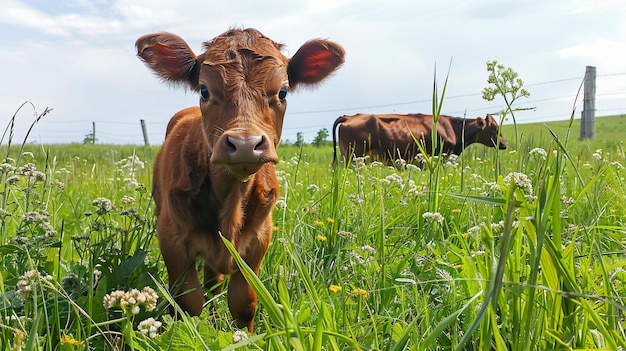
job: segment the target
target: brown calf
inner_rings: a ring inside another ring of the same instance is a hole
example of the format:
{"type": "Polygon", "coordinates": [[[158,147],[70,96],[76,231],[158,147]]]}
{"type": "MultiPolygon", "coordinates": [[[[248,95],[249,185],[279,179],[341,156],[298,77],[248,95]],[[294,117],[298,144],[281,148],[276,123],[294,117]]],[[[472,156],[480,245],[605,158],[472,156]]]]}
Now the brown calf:
{"type": "Polygon", "coordinates": [[[278,160],[276,149],[281,135],[287,93],[300,86],[315,86],[344,63],[344,49],[337,44],[326,40],[312,40],[305,43],[290,60],[281,53],[281,46],[254,29],[232,29],[204,44],[204,52],[196,56],[182,38],[169,33],[150,34],[139,38],[136,43],[139,57],[164,81],[189,87],[200,94],[200,106],[188,108],[175,114],[168,124],[165,141],[155,160],[153,179],[153,194],[156,205],[157,229],[160,247],[168,271],[170,288],[178,291],[176,302],[191,315],[200,315],[205,298],[194,265],[198,258],[203,259],[205,288],[223,280],[225,274],[231,274],[228,296],[229,309],[239,325],[253,331],[256,296],[240,272],[217,233],[227,237],[250,267],[257,273],[272,233],[272,209],[280,194],[274,168],[278,160]]]}
{"type": "MultiPolygon", "coordinates": [[[[400,158],[410,161],[420,152],[416,140],[421,144],[427,154],[432,155],[432,131],[434,119],[432,115],[416,114],[358,114],[351,116],[340,116],[333,124],[333,144],[335,148],[334,158],[336,163],[337,128],[339,127],[338,134],[340,151],[347,162],[352,155],[358,157],[369,155],[373,158],[389,163],[394,160],[400,158]]],[[[460,155],[465,148],[471,144],[477,142],[490,147],[497,147],[501,149],[506,149],[506,141],[499,133],[499,128],[497,122],[490,114],[484,119],[480,117],[469,119],[441,115],[438,120],[437,127],[438,142],[436,152],[460,155]]]]}

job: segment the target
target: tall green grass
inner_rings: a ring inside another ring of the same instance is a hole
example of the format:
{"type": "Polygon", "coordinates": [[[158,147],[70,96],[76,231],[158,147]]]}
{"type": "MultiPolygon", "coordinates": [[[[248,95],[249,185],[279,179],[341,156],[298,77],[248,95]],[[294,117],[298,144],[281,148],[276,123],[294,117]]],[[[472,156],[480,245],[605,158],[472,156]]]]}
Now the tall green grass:
{"type": "Polygon", "coordinates": [[[0,350],[167,350],[236,350],[520,350],[625,349],[626,335],[624,330],[626,201],[623,145],[617,140],[578,141],[562,132],[541,126],[542,133],[528,132],[520,124],[518,142],[504,152],[474,144],[458,158],[438,159],[424,170],[412,165],[392,167],[358,158],[354,164],[333,170],[331,147],[279,147],[281,162],[276,166],[282,194],[274,214],[274,236],[258,276],[247,274],[260,299],[256,332],[252,335],[235,329],[223,295],[211,296],[201,317],[169,318],[166,272],[157,247],[150,194],[152,161],[157,148],[97,145],[17,145],[1,148],[0,196],[0,350]],[[137,314],[116,305],[104,307],[104,297],[117,290],[125,292],[150,286],[160,296],[154,311],[141,304],[137,314]],[[140,332],[138,324],[151,318],[160,323],[151,337],[140,332]]]}

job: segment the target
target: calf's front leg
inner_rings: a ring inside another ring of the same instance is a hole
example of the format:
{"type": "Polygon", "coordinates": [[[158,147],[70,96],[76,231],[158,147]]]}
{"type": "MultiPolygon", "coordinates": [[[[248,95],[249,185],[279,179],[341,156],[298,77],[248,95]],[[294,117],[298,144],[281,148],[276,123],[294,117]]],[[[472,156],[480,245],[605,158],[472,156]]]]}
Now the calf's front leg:
{"type": "MultiPolygon", "coordinates": [[[[229,308],[240,329],[246,326],[250,333],[254,331],[254,318],[257,302],[257,296],[246,280],[242,273],[239,271],[231,275],[228,290],[228,302],[229,308]]],[[[264,222],[258,233],[253,231],[242,231],[243,237],[249,239],[242,258],[258,276],[258,274],[262,260],[267,250],[271,236],[272,226],[271,216],[268,216],[264,222]]]]}
{"type": "Polygon", "coordinates": [[[170,291],[171,291],[176,301],[182,309],[190,314],[196,316],[201,314],[203,308],[204,296],[195,266],[195,257],[191,257],[182,235],[177,235],[177,231],[166,225],[157,223],[157,231],[159,239],[160,250],[167,268],[170,291]]]}

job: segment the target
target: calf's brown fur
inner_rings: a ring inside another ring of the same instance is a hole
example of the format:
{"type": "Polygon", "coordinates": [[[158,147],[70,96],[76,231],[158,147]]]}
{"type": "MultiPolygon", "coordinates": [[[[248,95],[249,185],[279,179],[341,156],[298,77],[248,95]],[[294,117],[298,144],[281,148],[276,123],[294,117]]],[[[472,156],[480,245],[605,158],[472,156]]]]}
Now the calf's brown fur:
{"type": "Polygon", "coordinates": [[[136,43],[138,55],[155,74],[167,82],[182,85],[200,93],[200,107],[190,107],[175,114],[168,123],[165,141],[155,160],[153,179],[153,193],[156,206],[157,228],[160,248],[168,271],[170,288],[175,290],[177,304],[192,315],[199,315],[203,308],[204,296],[194,264],[199,257],[204,261],[204,284],[208,287],[223,280],[223,274],[231,274],[227,293],[229,309],[240,327],[253,331],[256,295],[242,275],[219,237],[219,232],[230,241],[251,268],[257,273],[270,241],[272,230],[272,209],[280,193],[274,167],[278,160],[276,148],[279,143],[286,106],[286,94],[299,86],[312,86],[323,80],[344,63],[344,50],[338,44],[325,40],[312,40],[305,43],[290,60],[281,53],[281,46],[254,29],[232,29],[204,44],[204,52],[196,56],[183,39],[170,33],[157,33],[140,37],[136,43]]]}

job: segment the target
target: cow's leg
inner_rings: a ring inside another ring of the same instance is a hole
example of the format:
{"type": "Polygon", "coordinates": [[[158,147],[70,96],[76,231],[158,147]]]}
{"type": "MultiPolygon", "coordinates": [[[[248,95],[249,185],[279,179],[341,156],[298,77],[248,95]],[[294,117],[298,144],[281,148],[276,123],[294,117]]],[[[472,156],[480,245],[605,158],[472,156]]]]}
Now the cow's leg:
{"type": "Polygon", "coordinates": [[[171,230],[171,226],[161,225],[157,224],[157,231],[159,239],[159,244],[162,255],[167,268],[170,289],[174,295],[176,301],[182,309],[192,315],[200,315],[203,305],[204,300],[203,291],[201,287],[195,265],[195,257],[190,256],[184,240],[181,236],[175,234],[176,230],[171,230]]]}
{"type": "MultiPolygon", "coordinates": [[[[228,290],[228,303],[231,313],[236,320],[239,328],[247,327],[250,333],[254,331],[254,318],[257,302],[257,296],[245,279],[241,272],[239,271],[231,275],[228,290]]],[[[262,260],[266,252],[271,235],[271,217],[267,219],[263,231],[264,233],[259,235],[262,241],[256,240],[248,245],[245,256],[243,257],[247,264],[251,267],[255,274],[258,274],[262,260]]]]}
{"type": "Polygon", "coordinates": [[[237,322],[239,328],[247,327],[249,332],[254,332],[254,315],[256,310],[257,298],[256,293],[251,288],[240,271],[230,276],[230,281],[228,289],[228,305],[232,315],[237,322]]]}

